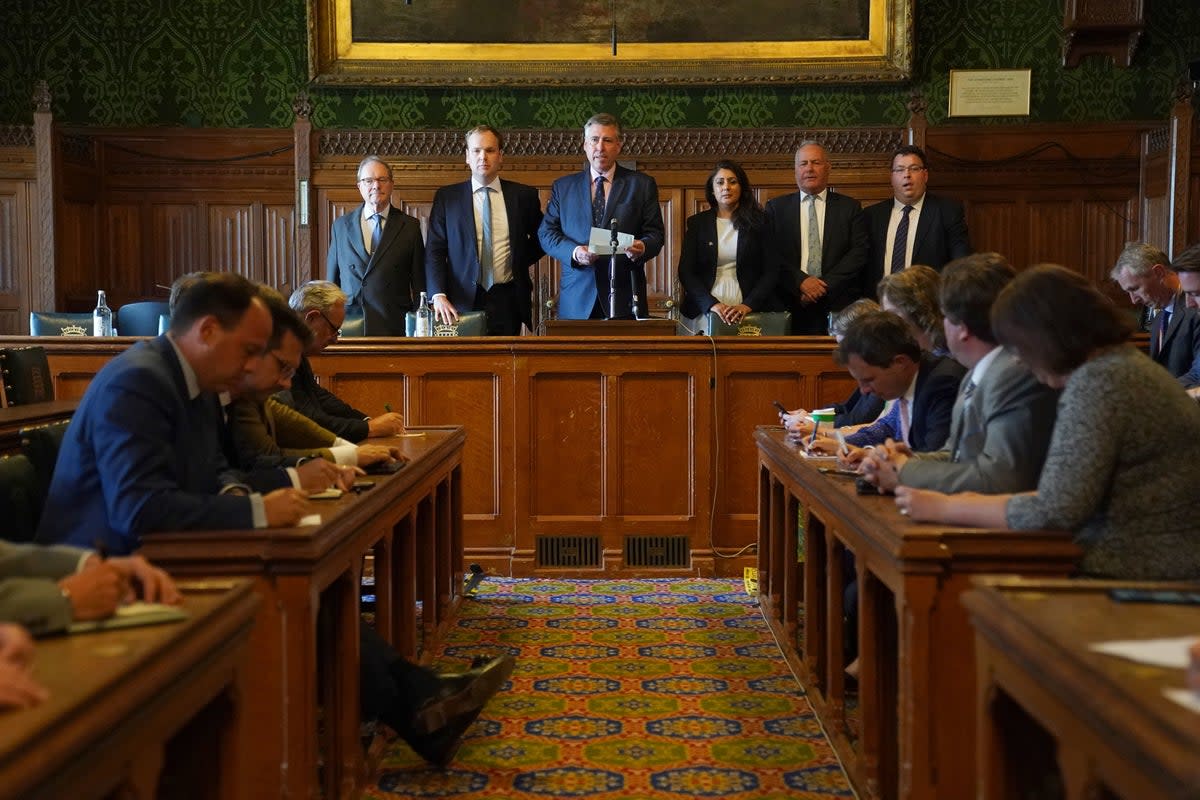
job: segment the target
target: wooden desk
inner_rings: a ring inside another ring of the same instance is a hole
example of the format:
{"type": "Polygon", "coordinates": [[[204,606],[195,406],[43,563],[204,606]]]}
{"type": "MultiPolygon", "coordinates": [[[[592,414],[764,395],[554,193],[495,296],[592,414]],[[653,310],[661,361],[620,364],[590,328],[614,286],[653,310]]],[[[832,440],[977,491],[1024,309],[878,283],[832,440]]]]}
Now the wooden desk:
{"type": "Polygon", "coordinates": [[[52,694],[46,703],[32,710],[0,712],[0,799],[47,800],[123,797],[231,798],[243,722],[241,680],[245,673],[246,647],[258,602],[248,582],[238,581],[212,592],[185,592],[189,621],[39,640],[34,673],[52,694]]]}
{"type": "Polygon", "coordinates": [[[1093,581],[1037,581],[1010,579],[976,580],[976,589],[963,597],[976,633],[979,799],[1013,798],[1032,782],[1045,785],[1046,776],[1063,787],[1062,796],[1070,800],[1098,797],[1132,800],[1175,800],[1200,797],[1200,716],[1163,697],[1163,688],[1185,686],[1185,671],[1147,666],[1087,650],[1090,643],[1119,639],[1171,637],[1200,634],[1200,607],[1111,602],[1106,589],[1131,584],[1093,581]]]}
{"type": "Polygon", "coordinates": [[[917,525],[899,514],[891,497],[857,496],[852,478],[821,474],[817,466],[831,463],[805,460],[779,427],[760,427],[756,432],[759,466],[759,591],[765,614],[781,638],[803,656],[799,667],[810,698],[854,784],[866,797],[956,800],[973,796],[975,782],[974,755],[973,659],[970,627],[958,600],[974,573],[1021,573],[1060,576],[1070,573],[1080,553],[1064,532],[1016,532],[917,525]],[[856,743],[846,721],[843,641],[844,562],[847,549],[855,554],[859,591],[859,735],[856,743]]]}
{"type": "Polygon", "coordinates": [[[57,400],[33,404],[0,408],[0,454],[14,453],[20,451],[20,442],[19,431],[26,428],[52,423],[71,418],[78,405],[78,398],[68,400],[57,400]]]}
{"type": "Polygon", "coordinates": [[[448,619],[462,587],[462,494],[461,461],[465,433],[459,427],[421,428],[424,435],[393,440],[412,461],[398,473],[379,478],[375,489],[333,501],[310,501],[310,512],[322,515],[321,525],[286,529],[158,533],[144,537],[143,554],[178,576],[244,576],[250,578],[263,602],[250,642],[250,658],[255,667],[248,676],[246,707],[252,721],[241,767],[238,797],[258,799],[267,797],[357,799],[367,771],[360,737],[359,666],[360,632],[359,599],[363,555],[373,549],[376,603],[376,629],[403,654],[416,654],[416,604],[422,603],[421,621],[428,641],[448,619]],[[323,731],[319,734],[317,709],[322,709],[323,731]],[[318,770],[318,752],[325,766],[318,770]]]}

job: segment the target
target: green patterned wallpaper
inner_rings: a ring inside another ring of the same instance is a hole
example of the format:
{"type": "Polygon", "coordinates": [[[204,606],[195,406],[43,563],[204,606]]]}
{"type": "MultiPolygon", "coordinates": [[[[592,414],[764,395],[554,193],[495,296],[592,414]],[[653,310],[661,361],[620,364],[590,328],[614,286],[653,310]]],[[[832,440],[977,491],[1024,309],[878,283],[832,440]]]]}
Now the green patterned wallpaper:
{"type": "MultiPolygon", "coordinates": [[[[291,99],[306,82],[305,0],[1,0],[0,13],[0,123],[29,123],[33,80],[47,78],[53,91],[55,115],[69,124],[104,126],[285,127],[292,122],[291,99]]],[[[1154,0],[1146,4],[1148,24],[1132,68],[1120,69],[1095,58],[1070,71],[1060,66],[1062,0],[915,0],[917,33],[915,84],[928,97],[930,123],[944,122],[949,68],[1033,68],[1033,121],[1097,121],[1163,118],[1188,61],[1200,57],[1200,3],[1195,0],[1154,0]]],[[[314,89],[315,124],[319,127],[398,129],[463,128],[482,120],[506,128],[570,128],[598,109],[615,110],[630,127],[848,126],[858,124],[903,124],[908,87],[851,84],[760,88],[471,90],[417,89],[314,89]]]]}

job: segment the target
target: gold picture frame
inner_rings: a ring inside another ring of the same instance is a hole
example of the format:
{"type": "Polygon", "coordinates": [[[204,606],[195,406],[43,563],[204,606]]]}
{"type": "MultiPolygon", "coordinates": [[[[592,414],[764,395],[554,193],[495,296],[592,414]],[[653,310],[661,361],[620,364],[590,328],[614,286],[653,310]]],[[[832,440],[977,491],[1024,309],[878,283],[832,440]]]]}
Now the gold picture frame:
{"type": "Polygon", "coordinates": [[[714,0],[594,0],[577,3],[556,0],[310,0],[308,27],[310,77],[316,84],[339,85],[504,87],[760,84],[830,81],[900,82],[911,78],[913,39],[913,0],[743,0],[735,4],[714,0]],[[424,41],[401,41],[415,30],[419,19],[424,41]],[[755,32],[766,30],[773,40],[765,41],[755,32]],[[540,31],[546,40],[528,41],[540,31]],[[842,23],[852,18],[850,34],[842,23]]]}

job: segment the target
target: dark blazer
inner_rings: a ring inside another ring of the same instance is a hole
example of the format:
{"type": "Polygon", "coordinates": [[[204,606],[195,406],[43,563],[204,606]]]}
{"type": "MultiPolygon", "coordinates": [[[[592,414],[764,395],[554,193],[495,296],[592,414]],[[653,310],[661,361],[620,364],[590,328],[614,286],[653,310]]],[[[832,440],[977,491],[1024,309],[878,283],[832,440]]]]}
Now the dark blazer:
{"type": "Polygon", "coordinates": [[[1036,489],[1053,430],[1059,393],[1038,382],[1027,367],[1008,350],[1001,350],[976,387],[969,403],[964,403],[962,393],[969,379],[964,378],[955,405],[949,436],[944,448],[909,459],[901,470],[900,481],[904,485],[950,493],[972,491],[990,494],[1016,493],[1036,489]]]}
{"type": "MultiPolygon", "coordinates": [[[[914,452],[940,450],[945,444],[949,434],[955,401],[960,383],[965,371],[961,364],[949,358],[924,353],[918,370],[910,419],[909,442],[914,452]]],[[[898,440],[900,427],[898,414],[894,404],[892,410],[881,419],[845,438],[848,443],[858,446],[881,444],[888,437],[898,440]]]]}
{"type": "Polygon", "coordinates": [[[1150,329],[1150,355],[1152,359],[1166,368],[1186,389],[1200,384],[1200,316],[1195,309],[1186,307],[1184,295],[1181,291],[1174,297],[1170,323],[1163,337],[1163,347],[1159,348],[1159,337],[1163,316],[1159,314],[1150,329]]]}
{"type": "Polygon", "coordinates": [[[68,428],[60,450],[36,539],[45,544],[62,542],[87,547],[102,539],[113,554],[129,554],[139,547],[144,532],[189,529],[246,529],[254,527],[249,497],[217,494],[232,474],[219,446],[220,414],[217,396],[205,392],[190,400],[179,359],[165,335],[137,344],[104,366],[90,384],[68,428]]]}
{"type": "Polygon", "coordinates": [[[367,415],[350,406],[318,384],[306,355],[301,361],[292,380],[291,388],[276,394],[276,399],[308,417],[322,427],[349,441],[357,443],[368,437],[367,415]]]}
{"type": "MultiPolygon", "coordinates": [[[[708,311],[718,300],[710,293],[716,277],[717,257],[717,218],[715,210],[711,209],[688,217],[678,268],[678,276],[684,290],[681,311],[685,317],[692,318],[708,311]]],[[[736,269],[744,303],[753,311],[776,310],[778,302],[778,262],[771,259],[767,239],[768,232],[765,227],[754,230],[738,231],[736,269]]]]}
{"type": "Polygon", "coordinates": [[[835,414],[834,427],[862,425],[875,421],[883,411],[885,404],[877,395],[863,395],[857,387],[845,402],[833,404],[835,414]]]}
{"type": "MultiPolygon", "coordinates": [[[[603,285],[605,293],[600,304],[607,306],[608,259],[602,258],[590,265],[581,265],[572,260],[574,247],[587,245],[592,227],[592,192],[591,171],[587,170],[554,180],[551,196],[538,232],[544,251],[559,261],[561,270],[558,317],[564,319],[589,319],[603,285]]],[[[650,176],[617,165],[604,216],[605,223],[616,217],[620,232],[630,233],[645,244],[645,254],[635,261],[618,255],[618,290],[627,289],[625,282],[630,279],[640,299],[638,316],[647,316],[645,262],[655,257],[663,247],[665,235],[656,181],[650,176]]]]}
{"type": "Polygon", "coordinates": [[[801,227],[801,192],[796,192],[772,199],[766,206],[771,232],[771,241],[778,264],[782,294],[792,314],[793,333],[819,335],[827,334],[827,315],[831,311],[840,309],[861,296],[862,273],[865,267],[868,249],[867,233],[860,202],[850,197],[830,190],[827,195],[822,246],[822,278],[828,286],[826,295],[816,303],[801,306],[799,287],[804,278],[801,227]]]}
{"type": "MultiPolygon", "coordinates": [[[[425,278],[428,295],[445,294],[458,311],[481,310],[475,307],[480,267],[476,244],[477,238],[471,180],[440,188],[435,195],[429,218],[425,254],[425,278]]],[[[501,178],[500,185],[506,210],[513,279],[517,286],[518,316],[530,328],[532,283],[530,269],[544,254],[537,235],[542,216],[539,197],[536,188],[501,178]]]]}
{"type": "Polygon", "coordinates": [[[339,285],[347,296],[347,309],[361,309],[365,322],[365,336],[405,336],[405,315],[415,307],[420,292],[425,290],[424,249],[418,220],[392,206],[385,224],[379,246],[370,257],[365,249],[360,221],[364,205],[359,205],[355,210],[340,217],[333,222],[326,269],[326,279],[339,285]]]}
{"type": "MultiPolygon", "coordinates": [[[[940,272],[944,264],[972,253],[962,205],[955,200],[926,192],[916,230],[911,263],[929,266],[940,272]]],[[[870,244],[867,268],[864,272],[863,296],[877,298],[877,284],[883,277],[885,266],[883,262],[888,244],[887,232],[894,203],[894,197],[868,207],[865,211],[870,244]]]]}

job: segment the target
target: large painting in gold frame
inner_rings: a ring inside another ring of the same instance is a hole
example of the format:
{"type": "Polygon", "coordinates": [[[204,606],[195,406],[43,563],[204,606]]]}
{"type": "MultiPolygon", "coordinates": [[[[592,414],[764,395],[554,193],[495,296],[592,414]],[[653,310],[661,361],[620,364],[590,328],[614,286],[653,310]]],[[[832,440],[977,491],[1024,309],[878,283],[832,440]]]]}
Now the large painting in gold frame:
{"type": "Polygon", "coordinates": [[[309,76],[319,84],[422,86],[570,86],[763,84],[824,81],[897,82],[910,78],[913,35],[913,0],[508,0],[309,0],[309,76]]]}

